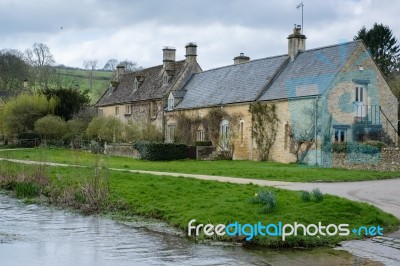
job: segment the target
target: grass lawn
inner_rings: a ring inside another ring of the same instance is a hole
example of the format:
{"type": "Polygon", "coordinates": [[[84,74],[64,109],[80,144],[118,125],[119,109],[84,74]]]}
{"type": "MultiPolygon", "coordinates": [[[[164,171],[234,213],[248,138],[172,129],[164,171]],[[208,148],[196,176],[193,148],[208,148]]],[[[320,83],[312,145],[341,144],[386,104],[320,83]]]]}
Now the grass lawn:
{"type": "Polygon", "coordinates": [[[114,168],[157,171],[196,174],[215,175],[248,178],[271,180],[302,182],[320,182],[355,181],[381,179],[400,177],[400,172],[386,172],[324,168],[292,164],[286,164],[270,162],[240,161],[212,161],[184,160],[164,162],[158,162],[146,161],[122,157],[100,155],[96,155],[86,152],[73,151],[61,149],[32,149],[9,151],[0,151],[0,157],[54,162],[92,166],[97,157],[101,158],[103,166],[114,168]]]}
{"type": "MultiPolygon", "coordinates": [[[[116,211],[122,218],[134,214],[162,219],[172,225],[186,231],[188,223],[191,219],[196,219],[197,223],[226,224],[234,222],[255,224],[259,221],[263,223],[291,223],[316,224],[320,222],[324,224],[349,224],[349,229],[363,225],[368,226],[374,226],[379,225],[384,228],[384,234],[397,228],[399,221],[392,215],[386,213],[370,205],[351,201],[334,196],[325,195],[323,202],[303,202],[300,198],[300,193],[281,189],[259,187],[255,185],[243,185],[200,180],[179,177],[159,176],[110,171],[102,168],[102,176],[108,179],[110,188],[108,204],[116,206],[122,202],[123,208],[116,211]],[[277,209],[268,214],[262,211],[262,205],[253,203],[249,201],[261,190],[272,190],[276,194],[277,202],[277,209]]],[[[41,167],[40,171],[53,180],[52,185],[47,185],[46,191],[50,194],[60,191],[64,188],[82,188],[84,182],[93,177],[94,170],[90,168],[58,167],[41,167]]],[[[294,246],[298,245],[307,246],[333,244],[346,239],[357,238],[351,232],[349,236],[313,237],[306,237],[302,236],[290,237],[283,243],[279,237],[255,237],[251,243],[272,246],[294,246]]],[[[38,166],[17,164],[3,161],[0,165],[0,185],[5,175],[15,175],[19,173],[32,176],[38,173],[38,166]]],[[[75,197],[80,194],[74,192],[75,197]]],[[[82,201],[81,195],[78,201],[82,201]]]]}

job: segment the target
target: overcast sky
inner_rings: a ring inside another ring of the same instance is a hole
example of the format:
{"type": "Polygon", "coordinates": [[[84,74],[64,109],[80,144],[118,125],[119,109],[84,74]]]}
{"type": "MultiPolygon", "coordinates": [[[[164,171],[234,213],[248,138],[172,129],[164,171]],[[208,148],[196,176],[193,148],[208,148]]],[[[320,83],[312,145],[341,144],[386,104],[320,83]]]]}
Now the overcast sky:
{"type": "MultiPolygon", "coordinates": [[[[177,60],[184,59],[186,42],[196,42],[198,46],[198,61],[204,70],[231,64],[233,58],[242,52],[254,59],[283,54],[287,53],[287,37],[292,31],[294,24],[301,24],[301,9],[295,9],[302,0],[112,0],[0,0],[0,48],[15,48],[23,51],[37,42],[48,44],[57,64],[63,64],[69,66],[83,67],[83,60],[97,59],[99,68],[103,67],[107,60],[111,58],[132,60],[144,67],[154,66],[162,63],[162,46],[172,46],[177,48],[177,60]]],[[[314,48],[350,40],[364,24],[368,29],[376,22],[388,25],[393,31],[396,38],[400,39],[400,25],[399,21],[400,1],[345,0],[333,1],[304,0],[304,33],[307,37],[306,48],[314,48]]]]}

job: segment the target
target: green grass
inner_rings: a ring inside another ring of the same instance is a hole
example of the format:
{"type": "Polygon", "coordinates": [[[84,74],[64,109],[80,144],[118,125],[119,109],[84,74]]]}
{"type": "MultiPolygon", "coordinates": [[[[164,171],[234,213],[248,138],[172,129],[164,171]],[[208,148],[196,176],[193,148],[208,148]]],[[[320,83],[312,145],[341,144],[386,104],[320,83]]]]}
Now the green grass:
{"type": "MultiPolygon", "coordinates": [[[[196,219],[197,223],[226,224],[235,222],[255,224],[259,221],[264,224],[281,222],[293,224],[295,222],[306,224],[335,224],[348,223],[350,231],[353,227],[379,225],[384,228],[384,233],[395,230],[400,222],[393,216],[370,205],[351,201],[334,196],[324,195],[324,202],[303,202],[300,197],[300,193],[281,189],[269,188],[264,188],[254,185],[243,185],[176,177],[108,171],[108,178],[110,187],[109,204],[115,206],[124,201],[118,211],[120,217],[128,217],[132,215],[139,215],[161,219],[172,225],[177,227],[186,232],[188,223],[191,219],[196,219]],[[260,209],[260,205],[255,203],[251,200],[260,189],[268,189],[276,195],[277,203],[276,207],[272,212],[266,213],[260,209]]],[[[68,167],[46,167],[46,174],[53,182],[51,189],[76,186],[82,183],[82,179],[87,178],[93,174],[93,169],[68,167]]],[[[255,237],[250,244],[273,246],[309,246],[333,244],[343,240],[357,238],[352,234],[346,237],[290,237],[283,243],[279,237],[255,237]]],[[[7,162],[0,162],[0,177],[8,170],[12,175],[17,172],[30,173],[34,172],[36,166],[30,165],[23,165],[7,162]]],[[[225,238],[221,240],[232,240],[225,238]]],[[[235,239],[241,241],[244,239],[235,239]]]]}
{"type": "Polygon", "coordinates": [[[21,159],[46,161],[71,164],[85,165],[89,165],[93,162],[95,157],[99,156],[105,166],[111,168],[116,168],[142,170],[171,172],[195,174],[215,175],[258,179],[282,181],[303,182],[321,182],[354,181],[394,178],[400,176],[400,172],[387,172],[356,170],[351,170],[328,168],[323,168],[292,164],[286,164],[270,162],[240,161],[212,161],[184,160],[165,162],[158,162],[146,161],[122,157],[99,155],[83,152],[58,149],[26,149],[28,150],[4,151],[0,151],[0,157],[21,159]]]}

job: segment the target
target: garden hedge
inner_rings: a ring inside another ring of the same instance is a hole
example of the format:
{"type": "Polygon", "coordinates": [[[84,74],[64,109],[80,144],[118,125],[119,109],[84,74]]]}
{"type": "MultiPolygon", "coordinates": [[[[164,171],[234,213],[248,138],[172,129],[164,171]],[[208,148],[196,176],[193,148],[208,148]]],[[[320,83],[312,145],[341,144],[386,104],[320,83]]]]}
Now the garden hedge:
{"type": "Polygon", "coordinates": [[[165,143],[156,143],[145,141],[139,141],[134,143],[133,142],[133,147],[139,151],[141,159],[146,160],[154,161],[158,161],[165,160],[163,161],[184,159],[187,158],[187,145],[183,144],[165,143]]]}

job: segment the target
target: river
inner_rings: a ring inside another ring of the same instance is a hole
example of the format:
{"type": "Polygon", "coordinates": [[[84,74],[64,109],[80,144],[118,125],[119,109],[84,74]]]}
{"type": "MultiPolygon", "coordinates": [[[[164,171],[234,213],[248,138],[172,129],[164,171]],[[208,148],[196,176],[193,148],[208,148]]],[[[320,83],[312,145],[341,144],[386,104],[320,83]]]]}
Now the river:
{"type": "Polygon", "coordinates": [[[86,266],[125,265],[326,265],[376,265],[375,263],[362,258],[353,256],[346,252],[326,248],[314,249],[308,251],[290,250],[270,250],[266,249],[250,250],[239,247],[198,244],[188,240],[171,228],[162,223],[137,221],[123,223],[104,217],[95,215],[87,216],[46,206],[33,204],[28,205],[4,192],[0,192],[0,265],[8,266],[27,265],[33,266],[60,265],[86,266]]]}

